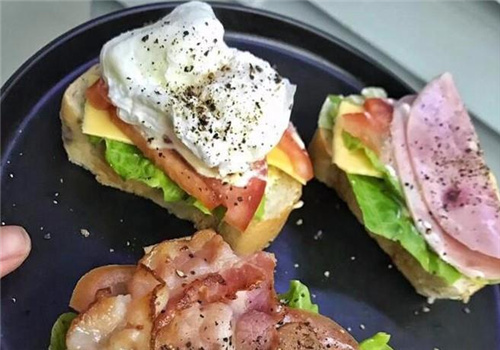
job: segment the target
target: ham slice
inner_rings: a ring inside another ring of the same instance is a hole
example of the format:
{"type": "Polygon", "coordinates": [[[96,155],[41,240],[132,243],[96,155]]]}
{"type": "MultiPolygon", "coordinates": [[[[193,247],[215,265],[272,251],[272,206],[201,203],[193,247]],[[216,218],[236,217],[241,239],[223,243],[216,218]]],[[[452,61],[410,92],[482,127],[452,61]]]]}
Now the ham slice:
{"type": "Polygon", "coordinates": [[[464,274],[470,277],[478,277],[490,279],[500,279],[500,260],[493,258],[470,249],[456,240],[445,232],[431,214],[424,200],[411,164],[406,135],[410,105],[415,98],[406,98],[396,105],[393,121],[391,125],[392,147],[396,168],[400,181],[402,182],[407,205],[417,228],[428,243],[441,258],[452,265],[464,274]]]}
{"type": "Polygon", "coordinates": [[[408,119],[407,136],[408,149],[417,182],[428,209],[433,217],[446,233],[471,250],[500,260],[500,202],[495,185],[492,180],[489,169],[485,163],[473,125],[451,77],[450,73],[445,73],[427,85],[413,103],[408,119]]]}
{"type": "MultiPolygon", "coordinates": [[[[324,317],[297,310],[292,310],[280,304],[274,288],[274,271],[276,263],[273,254],[262,252],[247,256],[236,256],[227,244],[211,230],[204,230],[189,238],[163,242],[151,248],[135,270],[131,278],[122,278],[123,272],[116,268],[106,270],[106,275],[123,286],[124,281],[128,281],[124,295],[99,295],[91,305],[74,320],[67,334],[67,350],[86,349],[92,350],[145,349],[199,349],[210,350],[226,349],[243,350],[250,349],[267,350],[276,349],[294,338],[286,336],[300,328],[300,336],[316,340],[321,348],[357,349],[357,345],[353,338],[338,325],[324,317]],[[108,276],[112,270],[120,273],[119,277],[108,276]],[[279,330],[287,324],[291,327],[279,330]]],[[[95,280],[98,286],[102,285],[101,278],[87,278],[86,284],[92,292],[97,288],[89,283],[95,280]]],[[[102,272],[98,270],[86,276],[101,276],[102,272]]]]}

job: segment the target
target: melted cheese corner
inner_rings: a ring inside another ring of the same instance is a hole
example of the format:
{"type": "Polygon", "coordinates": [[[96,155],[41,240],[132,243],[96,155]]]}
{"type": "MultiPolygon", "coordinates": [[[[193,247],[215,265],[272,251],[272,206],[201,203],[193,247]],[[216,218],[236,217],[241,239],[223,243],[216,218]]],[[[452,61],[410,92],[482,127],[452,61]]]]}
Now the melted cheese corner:
{"type": "Polygon", "coordinates": [[[382,177],[382,175],[379,171],[375,169],[363,150],[350,151],[345,145],[342,134],[344,128],[343,123],[344,119],[342,117],[343,115],[353,113],[364,113],[364,107],[346,101],[342,101],[339,107],[338,115],[336,119],[333,132],[334,132],[333,139],[333,161],[340,169],[349,174],[356,174],[377,177],[382,177]]]}
{"type": "Polygon", "coordinates": [[[299,176],[294,170],[292,161],[288,155],[282,150],[275,146],[267,156],[266,158],[268,165],[273,166],[279,169],[299,182],[303,185],[306,185],[306,181],[299,176]]]}
{"type": "Polygon", "coordinates": [[[106,110],[99,110],[94,108],[87,100],[84,107],[84,118],[82,127],[82,131],[84,134],[101,137],[105,138],[130,144],[133,144],[131,140],[111,121],[109,114],[106,110]]]}

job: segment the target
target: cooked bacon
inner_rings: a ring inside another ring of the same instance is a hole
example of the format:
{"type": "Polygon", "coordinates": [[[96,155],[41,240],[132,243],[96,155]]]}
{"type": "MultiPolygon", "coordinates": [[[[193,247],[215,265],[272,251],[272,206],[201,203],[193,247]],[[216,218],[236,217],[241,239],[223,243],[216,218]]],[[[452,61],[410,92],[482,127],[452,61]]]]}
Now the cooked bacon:
{"type": "Polygon", "coordinates": [[[130,295],[120,295],[102,299],[93,304],[88,310],[81,314],[73,321],[67,334],[66,343],[69,350],[77,349],[94,350],[104,349],[107,342],[110,336],[123,321],[127,313],[128,306],[131,300],[130,295]]]}
{"type": "Polygon", "coordinates": [[[276,328],[277,321],[275,317],[265,312],[252,310],[244,314],[238,321],[236,325],[235,336],[235,341],[236,349],[241,350],[255,350],[274,349],[278,346],[279,340],[278,332],[276,328]]]}
{"type": "Polygon", "coordinates": [[[103,295],[104,293],[109,296],[127,293],[127,283],[132,277],[136,269],[136,266],[122,265],[109,265],[107,266],[99,267],[92,270],[83,276],[78,282],[73,292],[70,302],[70,307],[80,312],[85,311],[96,299],[99,294],[103,295]]]}
{"type": "MultiPolygon", "coordinates": [[[[243,350],[250,349],[268,350],[275,349],[282,344],[281,327],[286,324],[307,324],[311,333],[326,347],[341,344],[346,335],[339,333],[337,324],[311,314],[290,310],[280,305],[274,287],[273,274],[276,262],[272,254],[264,252],[242,257],[236,256],[222,239],[212,231],[206,230],[196,234],[191,238],[163,242],[151,248],[134,271],[133,277],[128,280],[126,295],[113,296],[104,293],[85,311],[74,320],[67,335],[67,350],[84,349],[94,350],[142,349],[202,349],[206,350],[231,349],[243,350]]],[[[96,286],[86,284],[92,291],[96,286]]],[[[356,349],[349,346],[341,349],[356,349]]]]}

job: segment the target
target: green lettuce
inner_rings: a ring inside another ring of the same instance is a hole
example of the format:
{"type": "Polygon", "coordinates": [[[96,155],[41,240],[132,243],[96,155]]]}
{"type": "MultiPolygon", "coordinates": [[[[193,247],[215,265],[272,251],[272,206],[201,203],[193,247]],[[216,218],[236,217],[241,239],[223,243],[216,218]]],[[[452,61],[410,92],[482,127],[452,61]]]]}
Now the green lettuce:
{"type": "Polygon", "coordinates": [[[150,160],[143,156],[139,149],[132,145],[117,141],[105,139],[106,147],[105,158],[116,173],[126,180],[134,180],[142,182],[147,185],[154,188],[160,188],[163,192],[163,197],[166,202],[175,202],[188,198],[188,194],[184,191],[163,172],[153,164],[150,160]]]}
{"type": "Polygon", "coordinates": [[[76,318],[77,314],[72,312],[67,312],[69,313],[64,313],[60,315],[54,324],[51,331],[51,337],[50,341],[49,350],[67,350],[66,343],[66,335],[73,319],[76,318]]]}
{"type": "MultiPolygon", "coordinates": [[[[221,208],[213,212],[204,206],[200,201],[195,198],[190,196],[174,182],[161,170],[154,165],[150,160],[143,156],[142,152],[135,146],[125,143],[95,136],[89,135],[89,141],[95,145],[101,142],[105,142],[105,158],[114,171],[124,179],[127,180],[131,179],[142,182],[147,185],[154,188],[158,188],[162,190],[165,202],[174,202],[183,200],[187,203],[194,206],[206,215],[215,215],[222,219],[226,210],[221,208]]],[[[266,200],[264,195],[255,214],[255,219],[260,220],[263,218],[265,211],[265,204],[266,200]]]]}
{"type": "Polygon", "coordinates": [[[319,313],[319,308],[317,304],[312,303],[310,293],[308,287],[303,284],[297,280],[291,280],[290,283],[289,290],[285,293],[279,295],[280,300],[290,307],[293,308],[305,310],[315,313],[319,313]]]}
{"type": "Polygon", "coordinates": [[[390,335],[386,333],[380,332],[360,343],[360,350],[394,350],[388,344],[390,339],[390,335]]]}
{"type": "Polygon", "coordinates": [[[342,135],[344,144],[348,150],[355,151],[361,149],[365,154],[372,164],[374,168],[378,171],[383,174],[384,179],[391,187],[394,192],[398,197],[401,203],[405,203],[403,192],[401,185],[398,179],[394,174],[390,172],[383,162],[382,162],[374,151],[368,147],[364,145],[360,139],[353,136],[347,132],[343,130],[342,135]]]}
{"type": "Polygon", "coordinates": [[[452,284],[463,276],[453,267],[441,259],[429,247],[414,225],[412,220],[406,213],[406,209],[402,206],[392,188],[382,179],[361,175],[347,174],[350,183],[363,216],[364,224],[368,230],[387,239],[397,242],[417,260],[425,271],[432,274],[443,278],[448,284],[452,284]]]}
{"type": "Polygon", "coordinates": [[[257,220],[262,220],[264,216],[265,212],[266,196],[265,198],[265,194],[262,198],[260,203],[254,215],[254,218],[257,220]]]}
{"type": "Polygon", "coordinates": [[[363,220],[366,227],[375,234],[380,235],[390,240],[397,242],[411,254],[418,261],[425,271],[443,278],[448,284],[452,284],[463,276],[456,269],[441,259],[428,245],[415,226],[408,212],[402,188],[399,181],[380,160],[374,151],[367,147],[357,138],[344,131],[342,135],[344,143],[349,150],[355,150],[362,149],[374,167],[383,174],[383,179],[351,174],[347,174],[363,216],[363,220]]]}
{"type": "Polygon", "coordinates": [[[338,113],[339,106],[343,98],[342,96],[336,95],[329,95],[326,99],[321,109],[318,121],[318,125],[320,128],[332,130],[335,122],[335,119],[338,113]]]}

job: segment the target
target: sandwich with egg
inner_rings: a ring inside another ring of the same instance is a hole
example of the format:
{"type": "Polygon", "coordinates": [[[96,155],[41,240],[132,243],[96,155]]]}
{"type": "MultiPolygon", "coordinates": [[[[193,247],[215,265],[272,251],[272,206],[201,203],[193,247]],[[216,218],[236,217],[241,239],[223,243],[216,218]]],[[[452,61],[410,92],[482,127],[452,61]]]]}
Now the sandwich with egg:
{"type": "Polygon", "coordinates": [[[467,301],[474,292],[489,284],[500,283],[500,198],[495,178],[485,163],[479,141],[467,111],[450,74],[445,73],[429,83],[418,95],[408,96],[396,101],[388,99],[383,89],[365,88],[360,95],[348,96],[331,95],[327,97],[319,116],[318,128],[309,147],[316,178],[335,189],[385,252],[389,254],[398,268],[421,294],[430,298],[443,298],[467,301]]]}
{"type": "Polygon", "coordinates": [[[64,146],[71,161],[91,171],[100,183],[151,199],[180,218],[191,220],[197,228],[216,228],[237,252],[253,252],[267,246],[279,232],[292,209],[300,205],[302,186],[313,177],[312,166],[304,145],[290,121],[295,86],[282,76],[267,62],[249,53],[227,46],[223,39],[224,29],[209,5],[199,2],[190,2],[181,5],[156,23],[124,33],[106,43],[100,54],[100,62],[74,81],[65,92],[60,113],[64,146]]]}
{"type": "Polygon", "coordinates": [[[298,281],[291,281],[289,292],[277,296],[274,287],[274,270],[276,263],[273,253],[259,252],[248,255],[236,255],[221,237],[211,230],[202,230],[189,237],[162,242],[146,249],[146,255],[135,265],[112,265],[95,268],[86,274],[78,281],[71,297],[70,305],[77,313],[66,313],[60,316],[52,330],[50,350],[105,349],[158,349],[223,349],[246,350],[299,349],[390,350],[388,343],[390,337],[384,333],[379,333],[359,345],[350,334],[335,322],[318,313],[318,306],[312,303],[308,289],[298,281]]]}

